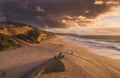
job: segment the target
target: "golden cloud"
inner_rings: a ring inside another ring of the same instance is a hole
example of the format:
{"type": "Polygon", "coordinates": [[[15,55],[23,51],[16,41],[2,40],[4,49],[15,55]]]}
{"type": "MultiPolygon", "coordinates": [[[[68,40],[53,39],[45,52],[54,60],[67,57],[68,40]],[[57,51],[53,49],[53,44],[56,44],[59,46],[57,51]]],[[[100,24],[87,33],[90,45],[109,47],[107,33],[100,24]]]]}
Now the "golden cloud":
{"type": "Polygon", "coordinates": [[[72,16],[68,16],[68,15],[66,15],[63,17],[63,19],[62,19],[62,23],[64,23],[66,26],[72,27],[72,26],[84,26],[87,25],[88,23],[91,23],[95,21],[93,19],[90,19],[83,16],[74,16],[72,17],[72,16]],[[86,23],[87,23],[87,24],[86,23]]]}
{"type": "Polygon", "coordinates": [[[101,0],[98,0],[93,3],[95,4],[103,4],[105,2],[101,0]]]}

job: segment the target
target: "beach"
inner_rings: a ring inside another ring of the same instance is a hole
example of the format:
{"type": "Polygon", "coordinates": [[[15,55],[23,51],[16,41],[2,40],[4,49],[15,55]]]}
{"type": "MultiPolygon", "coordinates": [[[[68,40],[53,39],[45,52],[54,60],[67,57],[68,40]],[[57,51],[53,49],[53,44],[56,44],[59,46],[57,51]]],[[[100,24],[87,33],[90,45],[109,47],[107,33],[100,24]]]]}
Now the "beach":
{"type": "Polygon", "coordinates": [[[44,41],[39,44],[31,45],[25,45],[21,47],[14,50],[7,51],[3,52],[0,52],[0,69],[1,69],[5,70],[6,74],[6,76],[1,77],[4,78],[19,78],[27,72],[33,68],[39,65],[52,58],[60,53],[62,53],[66,56],[62,59],[62,61],[64,64],[66,69],[65,72],[44,74],[39,78],[120,78],[120,60],[118,59],[114,59],[107,57],[101,55],[95,54],[92,52],[90,52],[89,48],[81,45],[76,45],[72,43],[67,42],[62,39],[58,36],[55,38],[54,38],[47,40],[44,41]]]}

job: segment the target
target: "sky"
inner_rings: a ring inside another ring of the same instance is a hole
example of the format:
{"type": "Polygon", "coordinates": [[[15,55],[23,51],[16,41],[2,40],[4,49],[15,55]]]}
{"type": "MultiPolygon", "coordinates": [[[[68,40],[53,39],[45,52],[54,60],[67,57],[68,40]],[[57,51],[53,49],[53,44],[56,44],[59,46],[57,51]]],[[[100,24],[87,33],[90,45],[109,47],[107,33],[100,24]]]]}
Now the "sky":
{"type": "MultiPolygon", "coordinates": [[[[92,31],[92,33],[96,33],[96,30],[100,31],[98,33],[98,34],[102,34],[107,32],[109,33],[111,32],[112,34],[116,33],[119,34],[119,31],[113,32],[110,31],[115,31],[116,29],[120,28],[120,0],[0,0],[0,21],[13,21],[20,22],[28,24],[49,30],[53,30],[57,31],[61,30],[66,30],[66,32],[70,32],[74,30],[73,34],[74,33],[82,33],[82,31],[86,31],[86,33],[88,33],[92,31]]],[[[61,32],[63,31],[59,31],[61,32]]]]}

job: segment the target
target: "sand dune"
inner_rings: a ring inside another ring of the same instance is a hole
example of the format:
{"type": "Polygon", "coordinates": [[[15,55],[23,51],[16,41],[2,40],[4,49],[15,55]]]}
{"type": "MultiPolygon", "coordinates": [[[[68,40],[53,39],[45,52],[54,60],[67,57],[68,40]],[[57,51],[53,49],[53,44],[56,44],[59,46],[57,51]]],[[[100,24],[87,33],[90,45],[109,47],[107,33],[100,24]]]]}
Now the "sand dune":
{"type": "MultiPolygon", "coordinates": [[[[5,70],[6,74],[7,75],[1,78],[19,78],[26,73],[37,66],[42,64],[46,61],[52,58],[56,55],[58,55],[61,51],[65,56],[65,58],[61,60],[65,65],[66,71],[64,72],[56,73],[52,73],[44,74],[38,78],[120,78],[120,60],[117,60],[102,56],[94,54],[91,52],[90,52],[88,48],[81,46],[79,46],[65,42],[61,39],[58,37],[56,38],[52,38],[54,39],[47,40],[38,45],[34,45],[26,46],[13,50],[4,52],[0,52],[0,69],[1,69],[5,70]],[[72,55],[70,54],[73,53],[72,55]]],[[[34,78],[33,76],[32,78],[34,78]]]]}

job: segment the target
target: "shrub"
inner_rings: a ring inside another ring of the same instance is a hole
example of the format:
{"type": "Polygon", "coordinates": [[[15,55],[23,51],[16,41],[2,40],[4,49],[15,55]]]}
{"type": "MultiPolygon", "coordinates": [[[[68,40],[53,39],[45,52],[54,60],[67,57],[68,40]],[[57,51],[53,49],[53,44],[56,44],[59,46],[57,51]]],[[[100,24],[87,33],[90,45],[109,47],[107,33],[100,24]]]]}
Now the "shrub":
{"type": "Polygon", "coordinates": [[[20,39],[29,43],[38,43],[36,39],[37,38],[35,38],[32,36],[24,34],[20,34],[15,36],[20,39]]]}
{"type": "Polygon", "coordinates": [[[16,39],[6,35],[0,34],[0,51],[7,50],[5,49],[10,49],[17,48],[19,45],[16,40],[16,39]]]}

